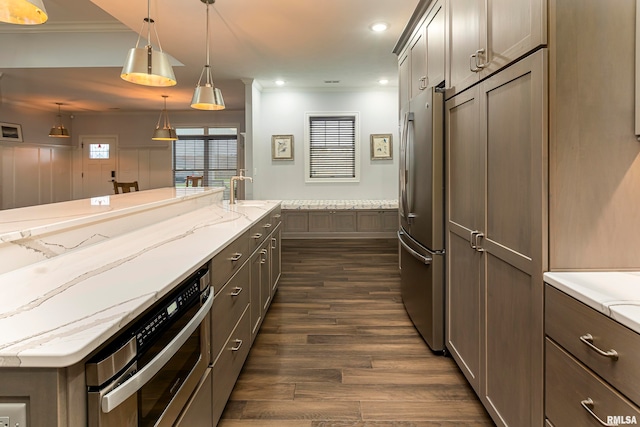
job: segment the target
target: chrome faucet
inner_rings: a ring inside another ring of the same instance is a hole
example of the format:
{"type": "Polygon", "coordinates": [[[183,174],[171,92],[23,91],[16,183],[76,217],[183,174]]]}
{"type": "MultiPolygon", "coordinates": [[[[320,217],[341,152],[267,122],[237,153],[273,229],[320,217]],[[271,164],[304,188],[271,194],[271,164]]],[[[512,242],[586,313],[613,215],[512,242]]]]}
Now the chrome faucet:
{"type": "Polygon", "coordinates": [[[236,204],[235,193],[235,182],[238,181],[243,181],[248,180],[253,183],[253,179],[252,177],[244,176],[244,169],[240,169],[240,175],[231,177],[230,184],[230,204],[236,204]]]}

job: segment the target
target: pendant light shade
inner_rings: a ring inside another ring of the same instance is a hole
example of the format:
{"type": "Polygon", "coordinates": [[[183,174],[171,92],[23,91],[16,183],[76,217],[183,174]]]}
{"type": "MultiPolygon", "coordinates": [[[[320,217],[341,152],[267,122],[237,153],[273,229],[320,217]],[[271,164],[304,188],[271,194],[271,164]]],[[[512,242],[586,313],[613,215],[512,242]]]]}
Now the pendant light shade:
{"type": "Polygon", "coordinates": [[[58,113],[56,117],[56,122],[52,128],[51,128],[48,136],[58,138],[66,138],[70,137],[69,130],[65,128],[62,122],[61,107],[62,103],[56,103],[58,106],[58,113]]]}
{"type": "Polygon", "coordinates": [[[214,86],[210,62],[209,33],[209,5],[215,3],[215,0],[201,0],[206,6],[206,63],[200,76],[199,80],[195,89],[191,104],[191,108],[202,110],[223,110],[225,107],[222,92],[214,86]]]}
{"type": "Polygon", "coordinates": [[[34,25],[41,24],[47,21],[48,17],[42,0],[0,0],[0,22],[23,25],[34,25]]]}
{"type": "Polygon", "coordinates": [[[171,127],[169,120],[167,111],[166,104],[167,95],[162,95],[164,99],[164,106],[163,110],[162,110],[152,137],[152,140],[157,140],[170,141],[177,140],[176,130],[171,127]],[[162,120],[162,128],[160,126],[162,120]]]}
{"type": "Polygon", "coordinates": [[[124,64],[121,74],[121,78],[132,83],[148,86],[163,87],[176,85],[177,82],[168,57],[162,50],[157,32],[154,25],[154,31],[160,50],[153,49],[151,42],[151,27],[155,22],[150,16],[150,0],[148,0],[148,15],[145,19],[135,47],[130,49],[124,64]],[[140,42],[145,25],[147,26],[147,45],[144,47],[139,47],[140,42]]]}

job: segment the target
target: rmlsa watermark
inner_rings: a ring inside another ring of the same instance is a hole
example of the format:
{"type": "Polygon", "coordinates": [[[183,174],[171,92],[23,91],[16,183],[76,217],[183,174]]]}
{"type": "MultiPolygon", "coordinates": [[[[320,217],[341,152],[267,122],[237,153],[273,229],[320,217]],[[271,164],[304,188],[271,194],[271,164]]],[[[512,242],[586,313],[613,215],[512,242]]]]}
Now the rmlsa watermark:
{"type": "Polygon", "coordinates": [[[637,421],[636,416],[625,416],[619,415],[617,416],[607,416],[607,425],[615,426],[626,425],[636,425],[637,421]]]}

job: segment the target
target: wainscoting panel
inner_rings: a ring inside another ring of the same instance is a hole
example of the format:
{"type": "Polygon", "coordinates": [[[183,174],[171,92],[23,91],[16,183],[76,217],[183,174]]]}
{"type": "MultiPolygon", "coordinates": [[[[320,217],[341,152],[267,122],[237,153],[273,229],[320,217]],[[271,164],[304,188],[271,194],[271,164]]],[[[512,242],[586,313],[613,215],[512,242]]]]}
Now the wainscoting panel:
{"type": "Polygon", "coordinates": [[[0,172],[2,179],[0,184],[1,204],[0,209],[8,209],[69,200],[71,199],[71,184],[72,148],[67,146],[53,146],[13,145],[13,146],[0,146],[1,167],[0,172]]]}

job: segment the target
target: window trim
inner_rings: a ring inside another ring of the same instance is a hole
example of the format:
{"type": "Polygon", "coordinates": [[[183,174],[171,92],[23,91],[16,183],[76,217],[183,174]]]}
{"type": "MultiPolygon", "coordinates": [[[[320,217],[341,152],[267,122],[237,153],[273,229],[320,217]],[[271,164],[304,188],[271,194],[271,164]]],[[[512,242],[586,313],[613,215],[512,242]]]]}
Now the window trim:
{"type": "Polygon", "coordinates": [[[305,183],[337,183],[341,182],[346,183],[360,182],[361,160],[361,152],[360,123],[359,112],[305,112],[304,139],[305,167],[305,183]],[[355,153],[354,178],[314,178],[310,177],[310,172],[311,168],[310,163],[311,152],[310,145],[310,122],[312,118],[323,117],[334,117],[337,116],[349,116],[354,118],[354,147],[355,153]]]}

